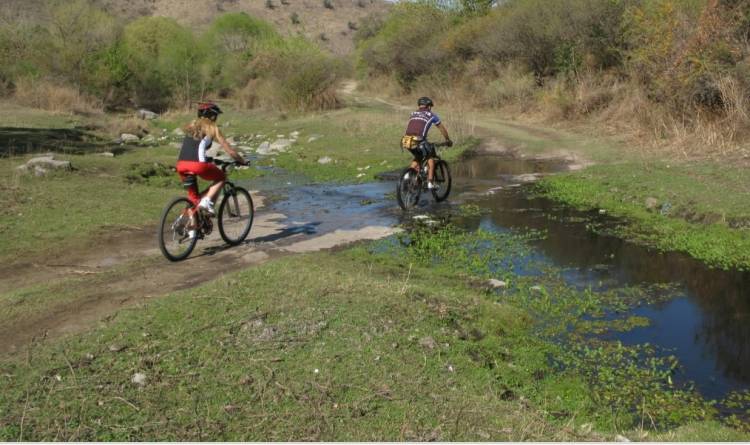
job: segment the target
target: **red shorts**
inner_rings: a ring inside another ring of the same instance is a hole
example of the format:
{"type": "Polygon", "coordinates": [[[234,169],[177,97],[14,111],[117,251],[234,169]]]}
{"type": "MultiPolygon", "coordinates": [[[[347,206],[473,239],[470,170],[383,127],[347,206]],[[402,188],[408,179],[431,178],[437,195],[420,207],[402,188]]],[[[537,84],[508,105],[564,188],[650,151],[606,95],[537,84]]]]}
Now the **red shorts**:
{"type": "MultiPolygon", "coordinates": [[[[226,179],[225,173],[213,163],[207,162],[189,161],[179,160],[176,165],[176,169],[182,180],[184,180],[187,174],[193,174],[203,179],[211,181],[221,181],[226,179]]],[[[189,199],[196,205],[200,200],[197,186],[189,188],[188,193],[189,199]]]]}

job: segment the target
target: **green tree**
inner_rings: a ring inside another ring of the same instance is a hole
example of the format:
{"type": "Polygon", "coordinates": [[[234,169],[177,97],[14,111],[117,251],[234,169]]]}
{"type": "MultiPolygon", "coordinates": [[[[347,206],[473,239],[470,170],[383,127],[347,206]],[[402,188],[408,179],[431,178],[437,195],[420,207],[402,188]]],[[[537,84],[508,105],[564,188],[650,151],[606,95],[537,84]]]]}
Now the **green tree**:
{"type": "Polygon", "coordinates": [[[88,0],[57,0],[48,4],[47,11],[48,18],[45,24],[46,38],[43,46],[44,50],[40,52],[41,64],[46,66],[50,73],[67,79],[80,89],[92,80],[92,73],[86,69],[97,58],[99,53],[112,45],[118,37],[119,30],[113,17],[95,6],[88,0]]]}
{"type": "Polygon", "coordinates": [[[156,109],[162,109],[172,104],[188,106],[193,99],[200,96],[206,88],[205,75],[201,69],[205,59],[205,51],[199,46],[190,30],[182,26],[172,19],[163,17],[144,17],[128,24],[124,30],[122,51],[126,61],[127,67],[132,74],[131,82],[138,104],[156,109]]]}
{"type": "Polygon", "coordinates": [[[233,13],[219,16],[212,23],[201,39],[208,51],[207,55],[208,73],[211,79],[211,87],[223,90],[231,89],[245,85],[248,79],[248,72],[247,65],[261,48],[281,44],[282,38],[269,23],[252,17],[244,13],[233,13]]]}

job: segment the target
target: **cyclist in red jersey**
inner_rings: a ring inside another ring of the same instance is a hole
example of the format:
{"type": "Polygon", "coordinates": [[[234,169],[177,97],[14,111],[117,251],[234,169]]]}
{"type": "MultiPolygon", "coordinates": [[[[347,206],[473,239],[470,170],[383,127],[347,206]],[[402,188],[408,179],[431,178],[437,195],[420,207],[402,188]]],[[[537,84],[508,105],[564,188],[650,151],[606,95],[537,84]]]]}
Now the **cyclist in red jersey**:
{"type": "Polygon", "coordinates": [[[433,101],[428,97],[422,97],[418,99],[418,110],[412,113],[409,120],[405,134],[414,138],[419,144],[414,148],[408,148],[414,158],[411,164],[411,169],[418,170],[421,160],[427,158],[428,162],[428,189],[438,189],[437,185],[433,183],[435,164],[433,157],[435,153],[435,147],[427,141],[427,136],[429,131],[433,124],[439,129],[446,142],[449,147],[453,145],[445,126],[437,115],[432,113],[433,101]]]}
{"type": "Polygon", "coordinates": [[[176,166],[177,171],[183,181],[188,173],[213,182],[203,197],[196,192],[197,188],[190,188],[188,192],[189,198],[192,202],[212,215],[216,214],[213,204],[217,195],[222,188],[226,177],[225,173],[213,163],[207,161],[206,152],[215,140],[221,145],[225,152],[241,164],[246,164],[245,159],[234,150],[222,135],[216,123],[218,116],[222,111],[217,105],[209,102],[199,104],[198,117],[185,127],[185,135],[176,166]]]}

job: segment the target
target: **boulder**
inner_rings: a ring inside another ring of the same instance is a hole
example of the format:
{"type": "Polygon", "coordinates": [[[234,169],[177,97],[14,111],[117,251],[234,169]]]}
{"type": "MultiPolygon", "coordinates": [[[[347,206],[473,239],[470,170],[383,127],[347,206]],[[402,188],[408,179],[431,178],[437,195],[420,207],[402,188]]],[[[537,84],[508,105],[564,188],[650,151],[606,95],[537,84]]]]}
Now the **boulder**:
{"type": "Polygon", "coordinates": [[[179,128],[175,128],[172,132],[172,134],[179,137],[183,137],[185,134],[183,130],[182,129],[178,127],[179,128]]]}
{"type": "Polygon", "coordinates": [[[32,158],[24,164],[17,167],[17,170],[23,173],[34,173],[35,176],[45,176],[49,171],[54,170],[72,171],[73,169],[72,164],[68,161],[63,161],[55,160],[53,155],[49,154],[44,156],[32,158]]]}
{"type": "Polygon", "coordinates": [[[649,197],[645,199],[645,206],[647,210],[654,210],[658,207],[659,203],[659,202],[656,198],[652,197],[649,197]]]}
{"type": "Polygon", "coordinates": [[[496,279],[492,279],[488,280],[487,284],[492,288],[496,289],[503,288],[507,287],[507,285],[504,281],[496,279]]]}
{"type": "Polygon", "coordinates": [[[293,143],[293,141],[289,139],[278,139],[270,145],[270,150],[276,152],[285,152],[293,143]]]}
{"type": "Polygon", "coordinates": [[[124,143],[136,142],[140,140],[140,139],[137,135],[126,133],[122,133],[120,137],[120,140],[124,143]]]}
{"type": "Polygon", "coordinates": [[[316,161],[320,164],[324,164],[323,165],[333,162],[333,160],[331,157],[325,156],[320,158],[316,161]]]}
{"type": "Polygon", "coordinates": [[[158,114],[154,112],[144,109],[140,109],[137,111],[137,115],[140,119],[147,120],[152,120],[158,118],[158,114]]]}
{"type": "Polygon", "coordinates": [[[322,137],[322,135],[316,134],[312,134],[307,140],[308,143],[314,142],[322,137]]]}
{"type": "Polygon", "coordinates": [[[267,155],[271,153],[270,148],[270,143],[266,141],[266,142],[261,143],[257,150],[257,153],[261,155],[267,155]]]}

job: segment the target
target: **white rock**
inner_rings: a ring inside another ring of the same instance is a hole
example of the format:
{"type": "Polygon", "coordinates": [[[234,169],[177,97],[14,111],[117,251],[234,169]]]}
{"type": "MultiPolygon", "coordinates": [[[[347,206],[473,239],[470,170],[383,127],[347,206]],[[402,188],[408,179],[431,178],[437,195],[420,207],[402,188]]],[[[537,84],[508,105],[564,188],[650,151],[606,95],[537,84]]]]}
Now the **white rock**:
{"type": "Polygon", "coordinates": [[[321,136],[323,135],[313,134],[315,135],[311,135],[307,140],[308,143],[314,142],[315,141],[323,137],[321,136]]]}
{"type": "Polygon", "coordinates": [[[278,139],[270,145],[270,150],[276,152],[283,152],[287,150],[293,143],[293,141],[288,139],[278,139]]]}
{"type": "Polygon", "coordinates": [[[261,155],[267,155],[271,153],[270,148],[270,143],[266,141],[266,142],[261,143],[257,150],[257,153],[261,155]]]}
{"type": "Polygon", "coordinates": [[[145,374],[139,372],[134,374],[131,379],[131,382],[135,384],[140,386],[144,386],[146,384],[147,378],[145,374]]]}
{"type": "Polygon", "coordinates": [[[148,120],[152,120],[157,118],[158,114],[149,110],[143,109],[139,109],[137,112],[137,116],[141,119],[148,120]]]}
{"type": "Polygon", "coordinates": [[[536,285],[530,288],[531,291],[538,292],[542,292],[543,290],[542,286],[536,285]]]}
{"type": "Polygon", "coordinates": [[[488,280],[488,285],[489,285],[494,288],[503,288],[507,287],[507,283],[501,280],[496,279],[492,279],[488,280]]]}
{"type": "Polygon", "coordinates": [[[184,131],[181,128],[177,127],[179,128],[175,128],[172,132],[173,135],[179,136],[183,136],[185,135],[184,131]]]}
{"type": "Polygon", "coordinates": [[[333,160],[331,157],[330,157],[327,156],[319,158],[317,162],[320,164],[328,164],[334,161],[333,160]]]}
{"type": "Polygon", "coordinates": [[[360,173],[355,177],[360,178],[365,176],[365,174],[364,173],[360,173]]]}
{"type": "Polygon", "coordinates": [[[616,434],[615,441],[618,442],[631,442],[628,438],[618,434],[617,436],[616,434]]]}
{"type": "Polygon", "coordinates": [[[109,157],[114,157],[114,153],[110,152],[100,152],[102,153],[97,153],[98,156],[109,157]]]}
{"type": "Polygon", "coordinates": [[[140,138],[136,135],[126,133],[122,133],[124,134],[121,134],[120,139],[122,142],[136,142],[140,140],[140,138]]]}
{"type": "Polygon", "coordinates": [[[43,176],[50,170],[61,170],[72,171],[72,164],[68,161],[60,161],[54,159],[54,155],[49,154],[45,156],[32,158],[24,164],[17,167],[17,170],[23,173],[28,173],[33,172],[37,176],[43,176]]]}

